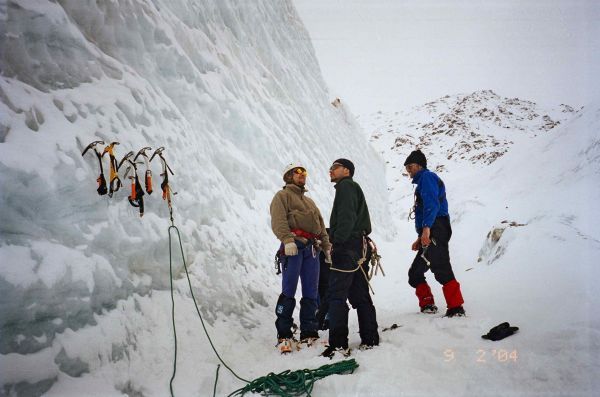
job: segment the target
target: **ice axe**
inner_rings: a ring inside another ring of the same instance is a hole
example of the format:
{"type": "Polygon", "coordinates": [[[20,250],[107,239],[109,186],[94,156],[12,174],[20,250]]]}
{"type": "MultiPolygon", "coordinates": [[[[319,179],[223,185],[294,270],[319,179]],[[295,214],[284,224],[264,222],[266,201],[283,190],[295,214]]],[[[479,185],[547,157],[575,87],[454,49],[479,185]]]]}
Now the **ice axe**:
{"type": "MultiPolygon", "coordinates": [[[[421,258],[425,261],[427,266],[429,267],[431,266],[431,262],[425,257],[425,255],[429,248],[429,245],[423,247],[423,251],[421,255],[421,258]]],[[[437,245],[436,241],[432,238],[431,239],[431,243],[436,246],[437,245]]]]}
{"type": "Polygon", "coordinates": [[[134,158],[134,162],[136,161],[139,156],[143,156],[146,167],[145,178],[145,186],[147,194],[151,195],[153,191],[152,182],[152,172],[151,172],[149,163],[150,161],[147,154],[146,155],[146,150],[151,150],[151,147],[145,147],[141,149],[140,149],[134,158]]]}
{"type": "Polygon", "coordinates": [[[100,140],[99,141],[95,141],[91,143],[84,149],[82,153],[82,158],[89,151],[87,150],[93,149],[98,159],[100,169],[100,173],[97,179],[98,185],[97,191],[99,195],[103,195],[107,193],[107,186],[105,178],[103,172],[103,166],[102,161],[103,153],[100,152],[96,146],[100,144],[104,146],[105,142],[100,140]]]}
{"type": "Polygon", "coordinates": [[[134,207],[139,208],[140,217],[142,217],[144,213],[144,205],[143,198],[144,192],[139,182],[139,178],[137,172],[137,168],[136,164],[140,164],[131,159],[134,154],[133,151],[129,151],[123,158],[119,164],[119,169],[126,160],[130,164],[126,170],[123,178],[129,178],[131,181],[131,193],[128,197],[129,203],[134,207]],[[129,174],[133,169],[133,175],[129,176],[129,174]]]}
{"type": "MultiPolygon", "coordinates": [[[[172,190],[169,184],[168,173],[175,175],[167,163],[162,153],[165,148],[160,146],[152,155],[149,161],[151,162],[157,155],[160,159],[162,164],[162,168],[163,172],[159,175],[163,177],[161,185],[160,184],[163,193],[162,198],[167,201],[168,206],[170,214],[170,219],[173,224],[173,219],[171,198],[171,194],[172,190]]],[[[177,194],[173,191],[173,195],[177,194]]]]}
{"type": "Polygon", "coordinates": [[[110,187],[108,195],[112,198],[113,193],[119,190],[122,185],[121,181],[118,175],[118,166],[116,158],[114,154],[114,146],[121,144],[115,141],[110,143],[109,145],[104,148],[103,155],[108,152],[110,160],[110,187]]]}

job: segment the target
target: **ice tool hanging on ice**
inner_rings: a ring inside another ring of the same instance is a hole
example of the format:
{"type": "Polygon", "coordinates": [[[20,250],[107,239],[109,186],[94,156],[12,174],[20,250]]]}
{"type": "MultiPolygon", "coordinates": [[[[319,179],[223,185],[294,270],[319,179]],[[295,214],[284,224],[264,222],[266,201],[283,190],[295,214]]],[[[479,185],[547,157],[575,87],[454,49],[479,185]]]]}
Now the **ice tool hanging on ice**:
{"type": "Polygon", "coordinates": [[[146,165],[145,180],[145,187],[146,193],[150,195],[153,191],[152,184],[152,173],[150,169],[149,160],[148,155],[144,152],[147,150],[151,150],[151,147],[145,147],[141,149],[140,149],[132,161],[136,162],[139,156],[143,156],[145,165],[146,165]]]}
{"type": "MultiPolygon", "coordinates": [[[[171,194],[172,190],[169,184],[168,173],[175,175],[167,163],[162,153],[164,151],[164,147],[159,147],[161,148],[156,149],[149,161],[151,162],[157,154],[160,159],[162,164],[162,168],[163,172],[159,175],[163,177],[163,181],[161,182],[162,196],[163,200],[166,200],[168,205],[170,215],[170,219],[173,224],[173,219],[171,198],[171,194]]],[[[173,195],[177,194],[173,191],[173,195]]]]}
{"type": "Polygon", "coordinates": [[[139,208],[140,217],[142,217],[144,213],[144,199],[143,201],[144,192],[140,183],[137,171],[137,164],[143,164],[141,163],[137,163],[132,158],[134,154],[133,151],[129,151],[123,158],[118,166],[119,169],[126,160],[129,164],[124,175],[124,178],[129,178],[131,181],[131,193],[128,197],[129,203],[134,207],[139,208]]]}
{"type": "Polygon", "coordinates": [[[109,191],[108,193],[109,197],[112,197],[113,193],[119,190],[122,185],[121,181],[118,174],[118,164],[116,158],[114,154],[114,146],[121,144],[115,141],[110,143],[109,145],[105,147],[103,154],[108,153],[110,160],[110,170],[109,191]]]}
{"type": "Polygon", "coordinates": [[[101,141],[95,141],[91,143],[86,147],[82,153],[82,156],[84,156],[88,150],[93,149],[98,159],[100,169],[100,173],[97,179],[98,185],[97,191],[99,195],[103,195],[107,193],[107,185],[105,177],[103,171],[103,166],[102,161],[103,153],[100,152],[96,146],[100,144],[104,146],[105,142],[100,140],[101,141]]]}

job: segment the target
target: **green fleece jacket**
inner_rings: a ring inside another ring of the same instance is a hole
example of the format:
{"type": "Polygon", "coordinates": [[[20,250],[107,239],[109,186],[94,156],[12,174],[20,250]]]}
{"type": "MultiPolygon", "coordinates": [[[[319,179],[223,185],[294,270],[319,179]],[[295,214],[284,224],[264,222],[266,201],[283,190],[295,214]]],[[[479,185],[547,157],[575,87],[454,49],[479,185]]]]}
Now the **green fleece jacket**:
{"type": "Polygon", "coordinates": [[[293,184],[287,184],[283,189],[276,193],[270,205],[271,221],[271,226],[273,231],[277,238],[285,244],[291,242],[295,239],[306,243],[306,239],[294,235],[290,230],[299,229],[309,233],[321,236],[322,246],[324,250],[328,250],[331,246],[321,213],[312,199],[304,195],[307,190],[293,184]]]}
{"type": "Polygon", "coordinates": [[[367,235],[371,233],[371,226],[369,212],[363,192],[359,184],[354,181],[351,177],[345,177],[338,182],[335,186],[336,191],[330,221],[330,238],[332,243],[343,243],[350,239],[361,237],[363,233],[367,235]]]}

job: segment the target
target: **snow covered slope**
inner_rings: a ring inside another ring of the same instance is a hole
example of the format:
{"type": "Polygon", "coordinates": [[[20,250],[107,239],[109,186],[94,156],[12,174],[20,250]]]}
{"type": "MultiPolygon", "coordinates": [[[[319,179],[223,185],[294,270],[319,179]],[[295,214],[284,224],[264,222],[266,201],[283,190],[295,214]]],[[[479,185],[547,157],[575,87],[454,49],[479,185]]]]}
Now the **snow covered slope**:
{"type": "MultiPolygon", "coordinates": [[[[366,141],[357,124],[330,103],[308,35],[290,1],[91,1],[71,0],[49,1],[12,0],[0,2],[0,171],[2,188],[0,195],[0,266],[1,390],[6,393],[37,394],[66,379],[81,379],[91,372],[111,380],[98,387],[99,396],[129,390],[164,396],[172,357],[168,288],[168,213],[158,188],[160,165],[154,161],[155,193],[146,198],[146,213],[141,219],[127,201],[128,185],[110,199],[96,194],[97,161],[91,153],[82,159],[81,150],[93,140],[118,141],[117,158],[146,146],[165,147],[165,156],[173,171],[175,222],[180,229],[196,295],[208,322],[233,321],[240,333],[261,323],[259,313],[270,313],[280,289],[271,262],[277,243],[270,230],[269,204],[274,193],[281,187],[283,165],[295,160],[305,163],[309,173],[308,188],[328,220],[333,194],[327,168],[336,157],[350,157],[357,165],[356,179],[362,183],[372,209],[375,227],[389,235],[394,231],[387,221],[384,163],[366,141]],[[149,377],[158,382],[144,392],[149,377]],[[129,376],[123,366],[140,375],[129,376]]],[[[178,301],[190,303],[180,259],[175,256],[176,287],[182,291],[178,301]]],[[[181,330],[201,338],[191,313],[178,319],[181,330]]],[[[209,355],[208,346],[197,343],[195,355],[209,355]]]]}

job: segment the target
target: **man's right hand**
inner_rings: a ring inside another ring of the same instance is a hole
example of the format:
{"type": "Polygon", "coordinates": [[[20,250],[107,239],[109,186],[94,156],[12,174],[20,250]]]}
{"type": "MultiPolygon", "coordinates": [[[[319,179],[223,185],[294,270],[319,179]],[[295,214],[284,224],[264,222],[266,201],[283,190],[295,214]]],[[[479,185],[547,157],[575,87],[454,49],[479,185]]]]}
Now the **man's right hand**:
{"type": "Polygon", "coordinates": [[[295,242],[289,242],[291,243],[286,243],[284,247],[284,251],[286,256],[294,256],[298,254],[298,250],[297,246],[295,242]]]}
{"type": "Polygon", "coordinates": [[[419,238],[413,242],[411,249],[414,251],[418,251],[421,247],[421,239],[419,236],[419,238]]]}

